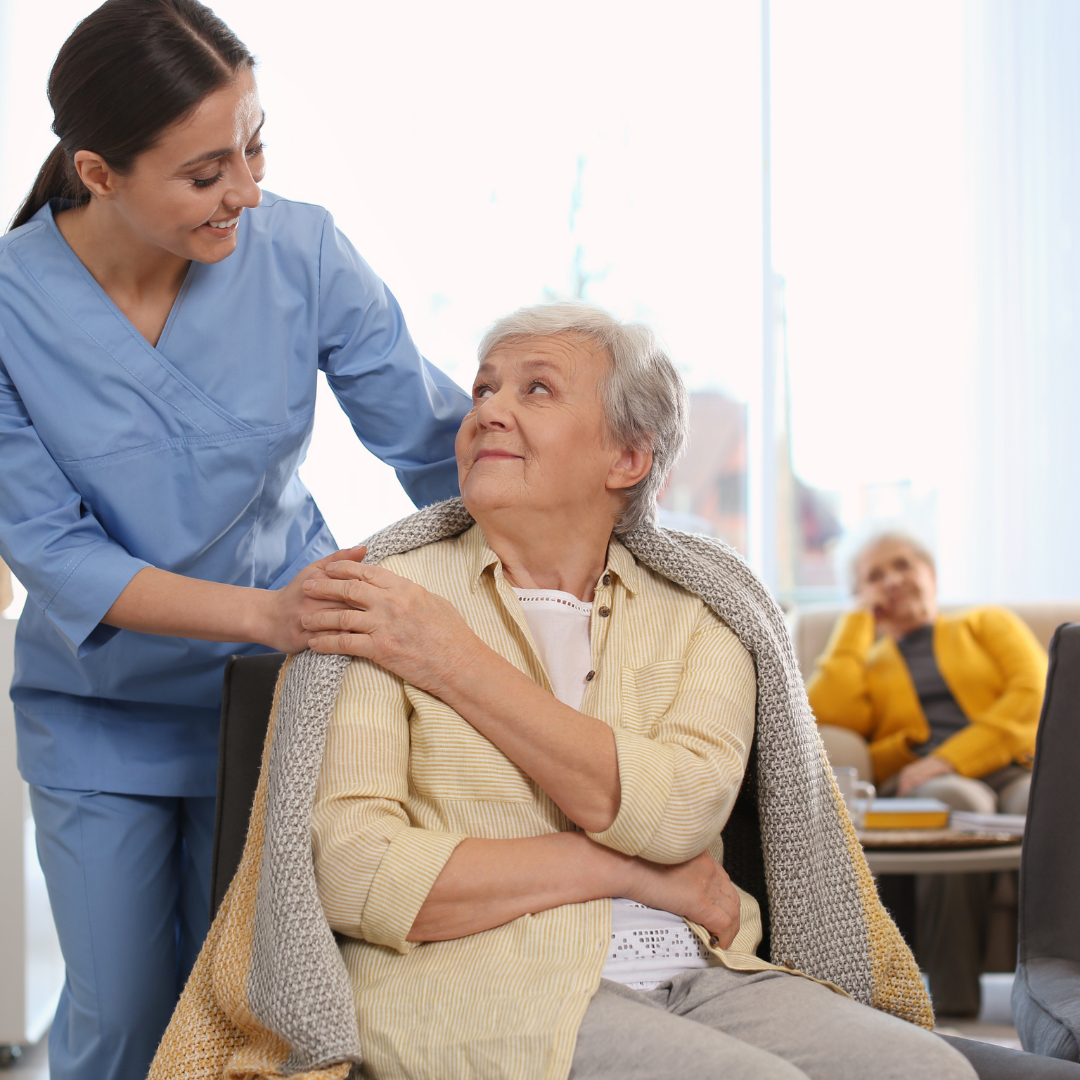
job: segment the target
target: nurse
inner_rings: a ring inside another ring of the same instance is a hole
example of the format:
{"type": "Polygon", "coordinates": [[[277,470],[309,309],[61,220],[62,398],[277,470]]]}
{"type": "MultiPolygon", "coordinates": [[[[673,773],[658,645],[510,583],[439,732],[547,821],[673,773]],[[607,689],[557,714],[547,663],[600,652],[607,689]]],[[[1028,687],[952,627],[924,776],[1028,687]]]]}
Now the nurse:
{"type": "Polygon", "coordinates": [[[194,0],[109,0],[78,25],[57,56],[48,84],[58,142],[0,248],[0,552],[30,593],[17,633],[14,683],[20,770],[30,785],[38,845],[67,967],[67,978],[49,1041],[52,1080],[140,1080],[207,928],[220,682],[229,653],[305,648],[301,617],[326,604],[308,599],[301,585],[337,546],[297,472],[312,431],[318,369],[322,369],[362,443],[393,467],[417,506],[457,493],[453,440],[470,399],[417,353],[394,299],[321,208],[261,193],[263,117],[248,50],[211,11],[194,0]]]}

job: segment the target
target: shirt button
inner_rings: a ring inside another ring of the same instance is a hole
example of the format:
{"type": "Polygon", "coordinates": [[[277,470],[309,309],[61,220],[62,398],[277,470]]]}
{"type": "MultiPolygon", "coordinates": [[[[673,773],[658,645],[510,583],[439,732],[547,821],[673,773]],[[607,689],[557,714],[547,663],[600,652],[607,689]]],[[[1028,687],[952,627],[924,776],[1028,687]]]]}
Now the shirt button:
{"type": "Polygon", "coordinates": [[[595,670],[590,670],[585,677],[585,681],[590,682],[594,679],[595,675],[595,670]]]}
{"type": "Polygon", "coordinates": [[[610,574],[605,574],[602,580],[602,584],[605,586],[610,586],[611,582],[611,578],[610,574]]]}
{"type": "Polygon", "coordinates": [[[611,613],[611,609],[607,607],[601,607],[598,612],[599,616],[607,618],[611,613]]]}

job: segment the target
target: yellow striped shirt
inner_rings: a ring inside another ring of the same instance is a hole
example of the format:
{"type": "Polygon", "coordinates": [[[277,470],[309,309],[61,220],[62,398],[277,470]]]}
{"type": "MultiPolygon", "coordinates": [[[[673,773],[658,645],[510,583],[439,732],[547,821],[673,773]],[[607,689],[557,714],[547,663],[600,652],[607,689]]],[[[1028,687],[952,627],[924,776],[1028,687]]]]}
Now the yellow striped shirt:
{"type": "MultiPolygon", "coordinates": [[[[569,1070],[579,1022],[599,982],[610,936],[610,900],[560,906],[462,939],[416,945],[405,940],[421,906],[455,846],[466,837],[501,839],[536,836],[576,828],[533,781],[448,706],[368,661],[354,659],[345,676],[330,725],[312,825],[316,874],[323,906],[333,930],[345,935],[341,950],[354,987],[367,1076],[380,1078],[564,1080],[569,1070]]],[[[596,590],[590,633],[595,672],[580,710],[609,724],[614,730],[621,788],[621,808],[608,831],[588,835],[618,851],[664,863],[684,862],[706,848],[722,859],[721,832],[740,787],[753,735],[756,683],[752,660],[735,635],[697,598],[644,567],[613,538],[605,572],[596,590]]],[[[382,565],[451,601],[480,639],[550,691],[521,607],[478,525],[461,536],[386,559],[382,565]]],[[[730,950],[712,950],[717,962],[748,971],[772,966],[753,955],[761,936],[759,907],[743,892],[741,926],[730,950]]]]}

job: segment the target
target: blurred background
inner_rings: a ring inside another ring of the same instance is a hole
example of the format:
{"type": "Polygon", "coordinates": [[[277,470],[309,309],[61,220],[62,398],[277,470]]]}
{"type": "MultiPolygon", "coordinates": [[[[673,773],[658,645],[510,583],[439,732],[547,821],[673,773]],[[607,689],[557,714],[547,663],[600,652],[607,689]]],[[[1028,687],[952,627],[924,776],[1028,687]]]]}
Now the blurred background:
{"type": "MultiPolygon", "coordinates": [[[[579,296],[654,326],[693,390],[693,445],[663,497],[668,522],[724,537],[747,555],[786,606],[845,597],[844,552],[870,530],[901,522],[938,552],[943,600],[1031,600],[1080,595],[1080,567],[1072,549],[1080,512],[1071,470],[1078,386],[1076,304],[1080,267],[1077,227],[1080,7],[1071,0],[914,0],[902,5],[856,0],[673,0],[661,6],[624,0],[375,4],[364,0],[220,0],[214,7],[258,56],[268,150],[267,190],[324,205],[399,299],[421,350],[467,387],[483,328],[506,311],[550,297],[579,296]]],[[[58,46],[94,0],[52,0],[46,17],[32,0],[0,0],[0,204],[10,218],[54,142],[44,84],[58,46]]],[[[341,543],[354,542],[412,509],[389,469],[364,452],[328,391],[322,393],[314,439],[302,473],[341,543]]]]}

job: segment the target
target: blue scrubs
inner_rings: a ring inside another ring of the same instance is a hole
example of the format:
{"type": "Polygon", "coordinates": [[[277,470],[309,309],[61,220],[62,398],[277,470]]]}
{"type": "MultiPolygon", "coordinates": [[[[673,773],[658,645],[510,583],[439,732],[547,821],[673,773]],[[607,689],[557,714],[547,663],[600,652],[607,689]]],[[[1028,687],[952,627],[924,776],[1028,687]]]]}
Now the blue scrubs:
{"type": "MultiPolygon", "coordinates": [[[[17,633],[14,684],[20,772],[32,786],[51,792],[94,792],[172,800],[202,800],[214,795],[222,669],[227,655],[261,647],[143,635],[106,626],[100,620],[134,575],[147,564],[203,580],[274,589],[337,546],[297,473],[311,436],[318,369],[322,369],[363,444],[392,467],[417,506],[457,493],[453,439],[469,396],[417,353],[395,300],[321,208],[265,195],[260,206],[241,215],[236,252],[218,264],[192,264],[156,348],[139,334],[86,270],[59,233],[50,205],[0,242],[0,553],[30,593],[17,633]]],[[[122,847],[99,851],[90,829],[70,863],[125,859],[122,847]]],[[[127,868],[115,865],[115,890],[146,888],[134,857],[127,868]]],[[[85,886],[57,870],[48,876],[53,897],[85,886]]],[[[135,1072],[101,1071],[81,1057],[81,1076],[135,1076],[135,1072]]],[[[48,821],[73,823],[80,815],[57,810],[55,793],[48,821]]],[[[73,851],[72,839],[57,835],[42,840],[73,851]]],[[[183,810],[177,810],[177,835],[183,837],[183,810]]]]}

